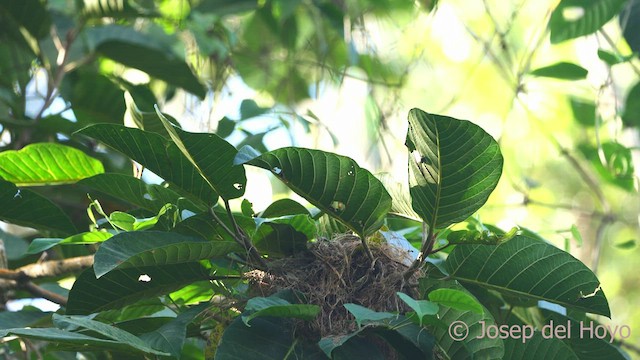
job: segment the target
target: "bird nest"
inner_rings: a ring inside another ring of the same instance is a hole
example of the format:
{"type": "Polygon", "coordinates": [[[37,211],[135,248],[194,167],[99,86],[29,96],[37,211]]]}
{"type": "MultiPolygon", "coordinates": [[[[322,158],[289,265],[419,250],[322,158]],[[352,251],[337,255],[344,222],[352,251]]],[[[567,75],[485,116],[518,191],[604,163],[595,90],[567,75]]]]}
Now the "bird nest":
{"type": "Polygon", "coordinates": [[[321,311],[314,321],[297,324],[297,329],[314,338],[346,334],[355,330],[354,318],[343,305],[349,303],[354,303],[376,311],[404,312],[409,310],[395,293],[402,291],[416,298],[418,273],[406,280],[403,278],[409,261],[407,252],[381,241],[371,241],[369,245],[374,261],[370,260],[363,248],[360,238],[349,234],[341,234],[329,240],[319,240],[310,244],[308,250],[291,257],[272,261],[269,272],[255,271],[248,273],[253,296],[267,296],[283,290],[291,290],[300,296],[300,302],[318,305],[321,311]]]}

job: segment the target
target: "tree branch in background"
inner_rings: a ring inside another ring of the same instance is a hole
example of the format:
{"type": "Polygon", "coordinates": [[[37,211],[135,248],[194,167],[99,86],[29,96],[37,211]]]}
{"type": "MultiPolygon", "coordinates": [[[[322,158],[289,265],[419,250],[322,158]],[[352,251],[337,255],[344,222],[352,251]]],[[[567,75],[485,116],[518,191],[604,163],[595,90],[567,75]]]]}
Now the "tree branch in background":
{"type": "Polygon", "coordinates": [[[0,294],[5,294],[8,290],[17,289],[22,289],[27,291],[36,297],[40,297],[63,306],[67,305],[67,298],[47,290],[33,283],[32,280],[37,279],[65,275],[77,272],[86,269],[93,265],[93,255],[60,260],[55,260],[39,263],[27,265],[14,270],[0,268],[0,294]]]}

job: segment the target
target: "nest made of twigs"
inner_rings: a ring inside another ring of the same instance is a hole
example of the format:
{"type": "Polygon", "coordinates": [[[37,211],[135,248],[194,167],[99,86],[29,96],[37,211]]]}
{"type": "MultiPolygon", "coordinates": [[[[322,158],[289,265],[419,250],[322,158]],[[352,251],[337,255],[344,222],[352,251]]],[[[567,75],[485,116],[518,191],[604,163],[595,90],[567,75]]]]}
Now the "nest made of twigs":
{"type": "Polygon", "coordinates": [[[308,251],[299,253],[294,256],[273,261],[268,272],[254,271],[250,273],[250,284],[254,296],[268,296],[282,290],[292,290],[301,296],[300,302],[319,305],[321,309],[319,316],[312,322],[298,324],[299,330],[305,332],[308,336],[320,338],[325,336],[346,334],[355,330],[356,326],[353,317],[343,305],[349,303],[354,303],[376,311],[404,312],[410,309],[400,300],[395,292],[402,291],[415,297],[418,274],[414,275],[405,281],[403,276],[407,268],[407,253],[390,245],[383,241],[371,242],[369,246],[374,259],[373,264],[365,252],[359,237],[348,234],[341,234],[329,240],[323,239],[309,244],[308,251]]]}

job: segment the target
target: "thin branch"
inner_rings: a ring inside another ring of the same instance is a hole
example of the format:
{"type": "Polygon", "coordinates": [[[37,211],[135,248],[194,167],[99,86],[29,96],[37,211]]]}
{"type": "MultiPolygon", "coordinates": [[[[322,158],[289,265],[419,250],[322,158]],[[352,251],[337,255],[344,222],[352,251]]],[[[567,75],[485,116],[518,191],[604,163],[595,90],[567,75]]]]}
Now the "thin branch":
{"type": "Polygon", "coordinates": [[[43,298],[50,301],[66,307],[68,299],[65,297],[47,290],[37,285],[30,281],[26,281],[18,286],[26,290],[34,296],[43,298]]]}
{"type": "Polygon", "coordinates": [[[89,255],[87,256],[78,257],[61,260],[53,260],[24,266],[14,270],[4,269],[0,269],[0,278],[10,280],[14,280],[19,282],[24,281],[29,281],[35,279],[65,275],[83,270],[93,265],[93,255],[89,255]]]}

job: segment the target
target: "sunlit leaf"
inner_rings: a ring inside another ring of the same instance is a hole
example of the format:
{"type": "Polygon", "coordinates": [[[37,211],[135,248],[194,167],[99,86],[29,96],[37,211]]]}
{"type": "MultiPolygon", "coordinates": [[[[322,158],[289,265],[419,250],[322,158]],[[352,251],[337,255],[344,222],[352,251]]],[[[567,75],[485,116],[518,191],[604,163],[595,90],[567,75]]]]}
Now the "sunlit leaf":
{"type": "Polygon", "coordinates": [[[533,70],[529,74],[534,76],[543,77],[547,77],[565,80],[576,80],[585,79],[589,71],[578,65],[572,63],[564,62],[560,62],[555,64],[533,70]]]}
{"type": "Polygon", "coordinates": [[[161,266],[172,264],[188,263],[211,258],[225,256],[230,253],[241,249],[235,241],[220,240],[216,241],[210,241],[195,237],[186,236],[181,234],[156,231],[133,232],[119,233],[101,244],[94,258],[94,267],[95,273],[98,278],[116,269],[122,269],[134,267],[161,266]]]}
{"type": "Polygon", "coordinates": [[[90,244],[102,242],[112,237],[111,233],[103,231],[93,231],[91,232],[86,232],[74,235],[64,238],[37,238],[32,241],[29,246],[28,251],[29,254],[34,254],[42,252],[51,248],[57,245],[66,244],[90,244]]]}
{"type": "MultiPolygon", "coordinates": [[[[333,217],[339,220],[360,235],[366,236],[377,230],[382,224],[384,218],[391,206],[391,198],[383,186],[368,170],[361,168],[350,158],[318,150],[291,147],[274,150],[247,161],[245,156],[239,161],[269,170],[278,178],[298,194],[333,217]]],[[[240,156],[244,155],[241,150],[240,156]]]]}
{"type": "Polygon", "coordinates": [[[5,151],[0,153],[0,178],[12,182],[18,186],[31,186],[74,183],[79,180],[105,172],[101,162],[88,156],[83,152],[75,148],[55,143],[38,143],[29,145],[18,151],[5,151]]]}
{"type": "Polygon", "coordinates": [[[593,33],[599,29],[616,15],[619,13],[626,0],[562,0],[553,12],[549,22],[551,43],[557,43],[574,38],[593,33]]]}
{"type": "Polygon", "coordinates": [[[445,263],[445,267],[451,278],[466,283],[478,285],[516,297],[525,297],[552,302],[564,306],[610,317],[610,312],[607,300],[600,287],[600,283],[594,274],[581,262],[569,254],[549,244],[518,234],[514,239],[499,245],[458,245],[449,255],[445,263]]]}
{"type": "Polygon", "coordinates": [[[484,312],[482,305],[473,297],[465,292],[459,290],[442,288],[431,291],[428,295],[429,300],[434,303],[443,305],[458,310],[465,311],[469,310],[481,314],[484,312]]]}
{"type": "Polygon", "coordinates": [[[418,109],[412,109],[409,114],[409,128],[405,144],[409,151],[409,181],[413,209],[433,228],[443,228],[449,225],[466,219],[482,206],[496,186],[501,175],[503,160],[498,144],[493,138],[478,126],[468,121],[427,113],[418,109]]]}

